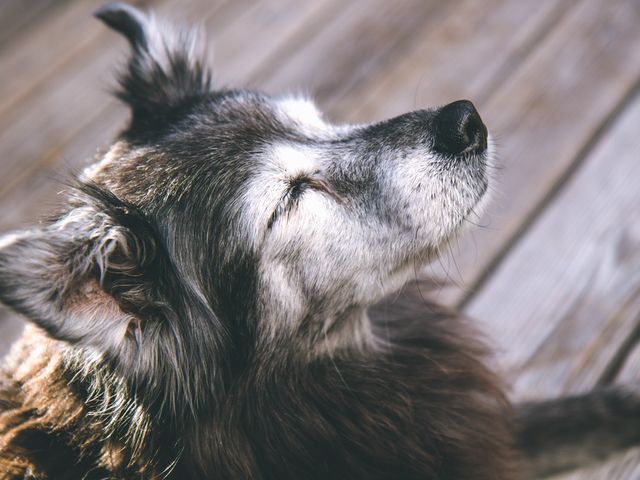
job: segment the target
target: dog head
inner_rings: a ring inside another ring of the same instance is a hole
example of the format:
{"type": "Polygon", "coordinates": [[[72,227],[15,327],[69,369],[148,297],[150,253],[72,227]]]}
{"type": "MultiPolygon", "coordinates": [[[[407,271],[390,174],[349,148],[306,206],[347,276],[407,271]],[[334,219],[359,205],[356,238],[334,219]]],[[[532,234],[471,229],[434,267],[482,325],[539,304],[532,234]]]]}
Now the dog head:
{"type": "Polygon", "coordinates": [[[343,327],[370,305],[401,286],[450,239],[482,202],[488,185],[487,167],[492,155],[486,129],[472,103],[462,100],[440,108],[416,111],[370,125],[331,125],[308,100],[289,97],[275,97],[254,91],[214,89],[191,34],[172,31],[133,7],[116,3],[97,11],[97,16],[128,39],[133,53],[121,77],[117,95],[131,107],[131,121],[103,158],[81,175],[61,216],[43,227],[5,237],[0,250],[0,300],[45,329],[50,336],[92,353],[133,379],[138,388],[160,388],[160,397],[175,404],[175,395],[183,395],[195,406],[221,394],[233,373],[265,353],[266,346],[310,345],[329,334],[344,335],[343,327]]]}

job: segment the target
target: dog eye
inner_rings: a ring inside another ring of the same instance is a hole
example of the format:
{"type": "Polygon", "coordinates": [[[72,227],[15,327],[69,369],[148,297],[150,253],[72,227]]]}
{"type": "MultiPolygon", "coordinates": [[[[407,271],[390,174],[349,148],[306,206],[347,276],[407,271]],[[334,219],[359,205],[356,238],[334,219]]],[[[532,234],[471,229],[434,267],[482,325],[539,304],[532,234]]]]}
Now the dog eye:
{"type": "Polygon", "coordinates": [[[289,202],[289,203],[297,201],[302,194],[306,189],[310,187],[310,183],[308,178],[303,177],[296,179],[290,183],[287,193],[285,196],[284,200],[289,202]]]}
{"type": "Polygon", "coordinates": [[[303,176],[292,179],[288,183],[288,187],[280,199],[267,224],[267,228],[270,229],[276,220],[283,214],[288,214],[296,205],[298,201],[306,189],[312,187],[312,182],[307,176],[303,176]]]}
{"type": "Polygon", "coordinates": [[[323,193],[334,200],[338,204],[344,204],[345,202],[342,196],[335,191],[330,184],[317,175],[321,172],[317,171],[311,176],[303,175],[289,180],[288,187],[280,199],[276,207],[271,215],[267,224],[267,228],[270,229],[275,221],[283,214],[288,214],[292,209],[296,207],[299,200],[307,189],[311,189],[323,193]]]}

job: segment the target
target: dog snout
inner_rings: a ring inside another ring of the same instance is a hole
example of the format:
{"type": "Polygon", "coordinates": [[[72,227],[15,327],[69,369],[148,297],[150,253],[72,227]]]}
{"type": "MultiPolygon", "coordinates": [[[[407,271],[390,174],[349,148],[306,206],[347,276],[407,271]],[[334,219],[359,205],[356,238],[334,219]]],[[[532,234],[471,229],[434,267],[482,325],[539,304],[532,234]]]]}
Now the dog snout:
{"type": "Polygon", "coordinates": [[[459,100],[440,108],[433,119],[434,141],[434,148],[439,152],[453,155],[464,154],[479,154],[487,149],[487,129],[480,117],[473,103],[467,100],[459,100]]]}

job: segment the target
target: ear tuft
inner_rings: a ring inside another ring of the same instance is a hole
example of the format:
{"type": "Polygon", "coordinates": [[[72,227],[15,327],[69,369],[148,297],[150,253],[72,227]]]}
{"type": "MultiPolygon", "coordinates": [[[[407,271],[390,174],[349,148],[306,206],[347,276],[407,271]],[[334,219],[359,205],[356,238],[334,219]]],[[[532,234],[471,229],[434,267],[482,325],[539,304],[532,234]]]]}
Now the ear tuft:
{"type": "Polygon", "coordinates": [[[134,50],[147,49],[147,44],[148,20],[145,14],[138,9],[130,5],[123,3],[117,2],[104,5],[94,12],[94,15],[114,30],[123,34],[129,41],[134,50]]]}
{"type": "Polygon", "coordinates": [[[117,96],[132,108],[132,122],[126,134],[133,137],[137,134],[147,135],[164,128],[178,115],[186,109],[197,99],[211,90],[211,76],[203,62],[203,50],[197,30],[182,30],[160,22],[153,15],[148,15],[133,6],[122,3],[112,3],[101,8],[94,14],[107,25],[127,38],[132,48],[132,55],[126,67],[119,77],[120,89],[116,92],[117,96]]]}
{"type": "Polygon", "coordinates": [[[78,186],[72,199],[73,208],[49,225],[0,239],[0,301],[37,324],[55,338],[67,341],[118,348],[135,319],[155,317],[166,304],[160,297],[163,286],[157,280],[166,263],[159,251],[156,232],[141,212],[134,207],[118,199],[113,193],[94,184],[87,183],[78,186]]]}

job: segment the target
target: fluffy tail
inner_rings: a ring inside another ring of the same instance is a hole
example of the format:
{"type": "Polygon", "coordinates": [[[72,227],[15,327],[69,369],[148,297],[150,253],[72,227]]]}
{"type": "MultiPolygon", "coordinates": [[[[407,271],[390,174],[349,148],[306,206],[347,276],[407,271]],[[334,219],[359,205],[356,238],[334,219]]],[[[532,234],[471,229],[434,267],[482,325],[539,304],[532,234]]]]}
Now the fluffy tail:
{"type": "Polygon", "coordinates": [[[598,389],[586,394],[541,402],[524,403],[516,407],[516,422],[518,447],[525,457],[525,469],[528,478],[539,478],[571,469],[604,459],[613,453],[636,444],[640,444],[640,386],[619,386],[598,389]]]}

